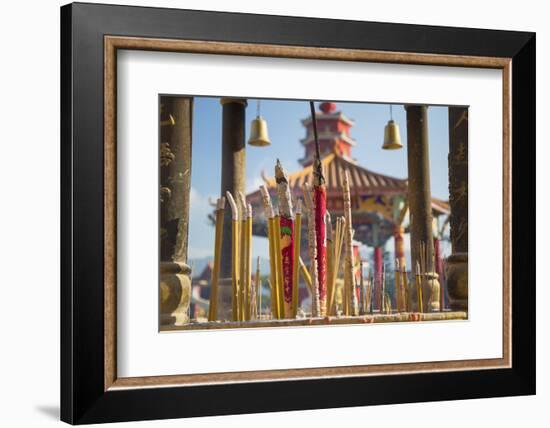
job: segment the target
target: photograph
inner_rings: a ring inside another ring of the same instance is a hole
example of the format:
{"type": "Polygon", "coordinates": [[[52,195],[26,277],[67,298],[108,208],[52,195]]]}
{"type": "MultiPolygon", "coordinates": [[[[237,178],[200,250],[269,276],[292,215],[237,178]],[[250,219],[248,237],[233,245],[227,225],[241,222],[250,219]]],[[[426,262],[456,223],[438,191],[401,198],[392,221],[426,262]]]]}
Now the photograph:
{"type": "Polygon", "coordinates": [[[265,99],[238,97],[160,94],[158,100],[159,124],[159,327],[161,331],[229,328],[327,326],[342,324],[468,320],[468,106],[354,102],[333,100],[265,99]]]}

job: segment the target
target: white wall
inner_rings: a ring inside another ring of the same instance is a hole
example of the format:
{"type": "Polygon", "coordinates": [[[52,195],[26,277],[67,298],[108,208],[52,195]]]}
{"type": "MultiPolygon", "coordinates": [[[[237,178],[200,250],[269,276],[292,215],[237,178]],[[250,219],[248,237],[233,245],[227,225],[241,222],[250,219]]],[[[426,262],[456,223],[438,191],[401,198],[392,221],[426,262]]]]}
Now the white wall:
{"type": "MultiPolygon", "coordinates": [[[[62,3],[56,0],[3,2],[0,10],[1,52],[0,79],[0,328],[0,418],[3,426],[42,427],[58,423],[59,387],[59,128],[59,7],[62,3]]],[[[363,20],[537,31],[538,119],[538,182],[549,183],[549,168],[542,169],[549,156],[547,127],[542,119],[550,115],[547,104],[543,105],[544,95],[548,96],[550,34],[542,2],[533,0],[488,2],[465,0],[457,2],[395,0],[391,2],[325,1],[280,0],[267,2],[236,0],[188,0],[125,1],[129,4],[363,20]]],[[[549,316],[541,304],[549,299],[548,285],[538,281],[538,353],[538,396],[527,397],[416,404],[197,419],[184,421],[187,427],[209,427],[218,424],[237,427],[321,426],[337,426],[343,423],[361,426],[380,424],[391,426],[406,424],[410,427],[465,427],[490,422],[492,426],[515,427],[538,421],[544,426],[549,417],[542,406],[550,400],[548,358],[549,316]]],[[[542,251],[542,243],[550,238],[539,226],[538,265],[550,255],[542,251]]],[[[538,219],[550,207],[539,186],[538,219]]],[[[178,420],[148,423],[157,426],[182,426],[178,420]]]]}

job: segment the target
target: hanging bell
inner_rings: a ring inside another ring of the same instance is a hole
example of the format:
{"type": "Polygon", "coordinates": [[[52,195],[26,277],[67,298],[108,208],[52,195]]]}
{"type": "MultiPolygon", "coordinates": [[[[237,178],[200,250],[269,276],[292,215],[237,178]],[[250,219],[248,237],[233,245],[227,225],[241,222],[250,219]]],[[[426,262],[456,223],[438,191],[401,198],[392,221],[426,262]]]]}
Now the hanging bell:
{"type": "Polygon", "coordinates": [[[260,147],[269,146],[271,143],[267,134],[267,123],[262,116],[256,116],[256,120],[255,118],[250,126],[250,137],[247,142],[252,146],[260,147]]]}
{"type": "Polygon", "coordinates": [[[389,120],[385,127],[384,134],[384,141],[382,149],[389,150],[401,149],[403,147],[401,143],[399,128],[397,124],[393,120],[389,120]]]}

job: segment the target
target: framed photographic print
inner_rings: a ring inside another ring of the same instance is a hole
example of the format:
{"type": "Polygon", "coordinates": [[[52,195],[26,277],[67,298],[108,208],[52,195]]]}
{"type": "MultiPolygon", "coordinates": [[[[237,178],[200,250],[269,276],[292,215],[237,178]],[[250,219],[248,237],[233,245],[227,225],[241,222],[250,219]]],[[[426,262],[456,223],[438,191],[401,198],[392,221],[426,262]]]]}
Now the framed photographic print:
{"type": "Polygon", "coordinates": [[[535,143],[535,35],[531,33],[75,3],[61,8],[62,248],[61,354],[62,420],[75,424],[535,394],[534,169],[535,143]]]}

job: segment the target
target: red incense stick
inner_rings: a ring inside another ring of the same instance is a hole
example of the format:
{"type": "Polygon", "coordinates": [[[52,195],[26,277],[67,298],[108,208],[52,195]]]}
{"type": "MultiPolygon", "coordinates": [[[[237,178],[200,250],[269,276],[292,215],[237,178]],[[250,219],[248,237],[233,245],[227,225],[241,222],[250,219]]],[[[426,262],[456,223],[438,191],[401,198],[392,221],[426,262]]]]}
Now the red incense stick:
{"type": "Polygon", "coordinates": [[[313,172],[314,198],[315,231],[316,235],[318,281],[319,285],[319,294],[321,315],[326,315],[326,301],[327,297],[326,280],[326,222],[326,194],[325,179],[323,175],[321,162],[314,103],[311,100],[310,106],[316,153],[313,172]]]}

